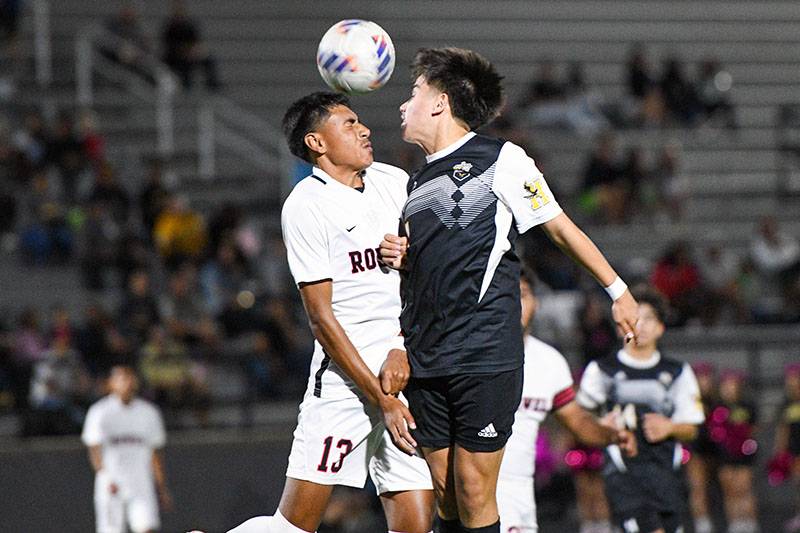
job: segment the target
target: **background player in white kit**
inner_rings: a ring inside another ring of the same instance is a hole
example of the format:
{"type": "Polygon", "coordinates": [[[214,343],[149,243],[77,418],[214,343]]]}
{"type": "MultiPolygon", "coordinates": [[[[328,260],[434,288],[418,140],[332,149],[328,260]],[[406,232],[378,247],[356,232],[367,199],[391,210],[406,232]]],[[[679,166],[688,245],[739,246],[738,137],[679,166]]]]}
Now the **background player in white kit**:
{"type": "Polygon", "coordinates": [[[536,455],[536,442],[540,423],[544,421],[548,413],[552,411],[560,422],[581,442],[597,446],[616,444],[629,455],[636,455],[636,441],[633,434],[626,430],[618,431],[602,424],[592,415],[577,404],[570,370],[567,361],[556,349],[531,335],[529,326],[537,305],[537,301],[532,291],[531,282],[523,271],[520,281],[521,314],[524,331],[524,371],[522,400],[516,413],[511,436],[507,442],[498,478],[497,497],[501,533],[534,533],[538,531],[534,493],[534,474],[536,455]]]}
{"type": "Polygon", "coordinates": [[[88,411],[82,433],[82,440],[88,447],[91,464],[96,473],[94,495],[97,533],[126,533],[128,525],[133,533],[155,532],[160,529],[159,500],[166,510],[171,507],[171,497],[167,489],[163,460],[160,450],[165,445],[166,433],[161,413],[155,405],[136,396],[140,380],[130,366],[115,366],[111,371],[109,382],[110,394],[94,404],[88,411]]]}
{"type": "Polygon", "coordinates": [[[314,165],[313,174],[298,183],[283,205],[282,228],[290,269],[299,288],[316,342],[308,385],[300,410],[289,462],[285,487],[275,516],[252,518],[230,532],[236,533],[316,531],[334,485],[363,487],[368,472],[380,495],[390,530],[411,533],[428,533],[432,521],[434,499],[429,471],[424,460],[414,455],[415,443],[407,429],[415,426],[413,417],[401,397],[383,392],[398,389],[396,382],[404,384],[409,374],[400,329],[399,275],[379,262],[377,248],[385,232],[397,230],[408,177],[401,169],[373,162],[369,132],[349,106],[346,95],[322,91],[297,100],[286,113],[282,124],[292,153],[314,165]],[[377,377],[383,364],[400,363],[377,377]]]}

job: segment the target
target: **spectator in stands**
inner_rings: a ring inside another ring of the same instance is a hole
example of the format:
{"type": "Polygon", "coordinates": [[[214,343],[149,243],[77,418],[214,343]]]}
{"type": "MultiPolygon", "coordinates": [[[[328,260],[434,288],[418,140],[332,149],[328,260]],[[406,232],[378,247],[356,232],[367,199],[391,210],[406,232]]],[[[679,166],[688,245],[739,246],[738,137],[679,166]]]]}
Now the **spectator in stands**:
{"type": "MultiPolygon", "coordinates": [[[[112,367],[119,365],[134,365],[135,361],[132,356],[129,344],[120,332],[113,320],[98,303],[94,302],[87,305],[83,324],[76,330],[76,347],[82,355],[89,372],[99,385],[109,373],[112,367]]],[[[98,390],[103,387],[97,386],[98,390]]]]}
{"type": "Polygon", "coordinates": [[[149,330],[147,341],[139,352],[139,370],[144,380],[146,393],[152,396],[156,403],[168,407],[185,407],[197,409],[203,420],[207,414],[208,396],[205,382],[201,379],[202,374],[196,371],[185,344],[170,336],[166,330],[158,325],[153,325],[149,330]]]}
{"type": "Polygon", "coordinates": [[[117,181],[115,172],[112,166],[107,162],[102,162],[94,166],[94,185],[88,197],[88,202],[101,202],[110,216],[122,227],[128,222],[131,201],[127,192],[117,181]]]}
{"type": "Polygon", "coordinates": [[[149,56],[152,51],[150,41],[143,31],[133,2],[126,2],[118,14],[109,19],[106,24],[107,34],[101,43],[101,51],[105,56],[123,66],[136,72],[152,82],[152,74],[146,64],[149,56]]]}
{"type": "Polygon", "coordinates": [[[158,215],[166,209],[170,195],[169,191],[163,182],[163,164],[159,158],[153,158],[148,161],[146,182],[139,195],[139,206],[144,227],[149,239],[152,239],[153,232],[158,215]]]}
{"type": "Polygon", "coordinates": [[[25,310],[20,314],[17,330],[11,333],[10,346],[10,373],[9,377],[15,397],[22,406],[26,405],[30,380],[34,366],[46,358],[46,342],[41,331],[37,314],[32,310],[25,310]]]}
{"type": "Polygon", "coordinates": [[[198,66],[203,68],[208,89],[217,90],[220,85],[215,59],[201,43],[197,24],[186,16],[182,2],[176,1],[163,31],[162,37],[164,53],[164,61],[179,77],[186,88],[191,88],[194,71],[198,66]]]}
{"type": "Polygon", "coordinates": [[[13,133],[12,142],[15,153],[17,175],[20,182],[25,183],[30,179],[34,172],[42,169],[46,162],[48,136],[45,127],[43,118],[39,110],[32,110],[26,114],[22,126],[13,133]]]}
{"type": "MultiPolygon", "coordinates": [[[[15,227],[17,216],[17,200],[13,192],[11,185],[11,181],[8,177],[0,175],[0,247],[6,248],[6,244],[15,227]]],[[[0,166],[4,165],[3,157],[0,157],[0,166]]]]}
{"type": "Polygon", "coordinates": [[[156,247],[168,267],[175,268],[187,260],[199,260],[203,255],[208,239],[205,222],[201,214],[190,208],[188,200],[184,195],[171,195],[166,208],[159,214],[156,220],[153,233],[156,247]]]}
{"type": "Polygon", "coordinates": [[[614,139],[611,134],[604,134],[599,136],[595,147],[587,162],[583,175],[583,182],[580,203],[583,211],[603,222],[621,223],[627,218],[627,205],[630,194],[626,181],[622,177],[622,168],[615,158],[615,150],[614,139]]]}
{"type": "Polygon", "coordinates": [[[692,83],[685,76],[683,63],[676,56],[671,56],[664,62],[664,68],[660,82],[660,88],[670,119],[676,121],[679,125],[692,127],[696,126],[700,115],[700,111],[696,89],[692,83]]]}
{"type": "Polygon", "coordinates": [[[677,312],[675,319],[676,325],[685,325],[688,320],[698,316],[699,308],[702,304],[701,292],[702,286],[698,268],[692,258],[690,248],[686,242],[675,242],[670,245],[658,261],[651,273],[650,280],[651,284],[668,299],[669,303],[677,312]]]}
{"type": "Polygon", "coordinates": [[[650,181],[650,170],[647,166],[645,155],[642,147],[634,146],[629,148],[624,162],[620,169],[620,186],[626,194],[624,205],[619,215],[622,221],[629,221],[636,215],[641,212],[645,212],[645,200],[643,199],[646,188],[646,184],[650,181]]]}
{"type": "Polygon", "coordinates": [[[77,126],[82,155],[83,159],[92,164],[97,164],[104,160],[105,152],[105,139],[99,130],[97,113],[91,110],[87,110],[82,112],[78,120],[77,126]]]}
{"type": "Polygon", "coordinates": [[[197,269],[191,263],[186,263],[170,275],[167,292],[159,298],[160,317],[170,337],[192,346],[198,343],[214,343],[219,336],[218,328],[212,317],[206,312],[202,300],[202,296],[197,281],[197,269]]]}
{"type": "Polygon", "coordinates": [[[86,408],[91,401],[91,380],[78,352],[74,349],[68,336],[58,336],[53,338],[49,347],[43,354],[45,358],[34,367],[31,383],[29,403],[32,409],[25,434],[69,434],[78,433],[82,424],[86,408]]]}
{"type": "Polygon", "coordinates": [[[120,247],[122,229],[118,223],[111,215],[111,207],[106,205],[101,199],[97,198],[89,202],[86,212],[86,218],[81,228],[79,236],[81,244],[79,251],[85,286],[91,290],[100,290],[106,287],[111,269],[117,264],[120,247]]]}
{"type": "Polygon", "coordinates": [[[605,295],[594,292],[587,292],[585,296],[584,304],[579,312],[579,327],[582,341],[581,346],[582,360],[581,367],[585,367],[591,360],[600,359],[613,353],[618,350],[618,337],[616,327],[608,313],[605,295]]]}
{"type": "Polygon", "coordinates": [[[735,109],[728,97],[732,82],[732,76],[722,69],[718,61],[714,59],[708,59],[701,64],[699,76],[697,94],[700,107],[706,120],[714,119],[720,116],[728,129],[736,131],[738,127],[735,109]]]}
{"type": "Polygon", "coordinates": [[[661,90],[659,86],[651,72],[644,46],[638,43],[632,47],[627,64],[627,83],[629,95],[632,99],[632,104],[626,113],[628,122],[634,125],[653,126],[660,126],[664,123],[665,107],[661,90]]]}
{"type": "Polygon", "coordinates": [[[160,315],[157,303],[151,292],[149,275],[144,271],[136,271],[131,276],[118,313],[120,328],[126,338],[135,346],[140,346],[147,338],[150,328],[160,322],[160,315]]]}
{"type": "Polygon", "coordinates": [[[800,243],[797,238],[791,236],[779,230],[777,225],[772,217],[764,217],[760,222],[758,230],[750,245],[750,253],[759,274],[768,282],[775,283],[782,289],[789,289],[800,273],[800,243]]]}
{"type": "Polygon", "coordinates": [[[0,37],[4,44],[15,46],[19,25],[19,21],[22,5],[22,0],[0,0],[0,37]]]}
{"type": "Polygon", "coordinates": [[[225,308],[235,304],[236,296],[249,279],[245,261],[232,240],[228,239],[222,242],[217,249],[216,254],[203,265],[200,272],[200,284],[202,292],[204,308],[209,315],[215,317],[219,317],[225,308]]]}
{"type": "Polygon", "coordinates": [[[703,260],[699,264],[706,289],[706,300],[702,311],[704,324],[711,325],[717,323],[741,323],[749,321],[751,317],[745,303],[743,294],[737,283],[737,278],[740,271],[740,261],[733,253],[717,245],[711,245],[706,248],[703,260]]]}
{"type": "Polygon", "coordinates": [[[770,484],[778,484],[788,479],[792,481],[796,490],[795,502],[793,506],[793,516],[785,525],[786,533],[800,533],[800,364],[796,363],[787,364],[784,370],[784,399],[779,412],[774,443],[774,458],[770,462],[773,471],[770,472],[770,484]]]}
{"type": "Polygon", "coordinates": [[[59,173],[65,201],[68,205],[73,203],[76,198],[76,189],[84,163],[82,147],[81,142],[73,126],[72,116],[66,113],[61,113],[58,118],[54,132],[48,139],[46,145],[46,162],[55,166],[59,173]]]}
{"type": "Polygon", "coordinates": [[[39,171],[32,176],[30,184],[23,192],[22,202],[23,208],[23,217],[19,243],[23,261],[28,264],[62,264],[68,261],[72,255],[73,239],[66,221],[66,207],[63,203],[63,193],[56,175],[39,171]]]}
{"type": "Polygon", "coordinates": [[[685,205],[691,194],[691,183],[685,174],[681,171],[680,162],[681,144],[677,141],[670,141],[661,148],[652,174],[657,190],[657,202],[654,206],[653,212],[658,215],[663,214],[664,208],[669,221],[678,222],[683,220],[685,213],[685,205]]]}

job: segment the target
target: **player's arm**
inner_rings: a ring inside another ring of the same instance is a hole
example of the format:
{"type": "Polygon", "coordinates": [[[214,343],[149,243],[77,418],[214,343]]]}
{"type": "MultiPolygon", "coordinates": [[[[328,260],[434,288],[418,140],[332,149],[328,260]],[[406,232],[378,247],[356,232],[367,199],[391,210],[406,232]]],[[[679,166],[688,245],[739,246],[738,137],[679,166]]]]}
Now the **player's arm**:
{"type": "Polygon", "coordinates": [[[574,399],[553,411],[556,417],[563,426],[568,429],[573,436],[583,443],[593,446],[606,446],[612,444],[618,444],[627,455],[634,456],[638,453],[635,436],[629,430],[617,430],[601,424],[596,417],[579,405],[574,399]]]}
{"type": "Polygon", "coordinates": [[[88,447],[88,453],[91,465],[93,469],[96,473],[102,470],[103,466],[101,450],[101,445],[92,445],[88,447]]]}
{"type": "MultiPolygon", "coordinates": [[[[389,352],[380,369],[379,377],[383,393],[387,394],[396,395],[400,393],[406,386],[410,377],[410,366],[408,360],[407,352],[403,349],[393,348],[389,352]]],[[[402,343],[402,336],[398,336],[397,344],[402,343]]]]}
{"type": "MultiPolygon", "coordinates": [[[[552,241],[577,263],[583,267],[604,287],[608,288],[615,284],[619,285],[621,281],[617,274],[597,247],[585,234],[566,214],[562,212],[554,218],[542,224],[543,229],[552,241]]],[[[626,341],[634,340],[635,336],[635,331],[634,327],[638,319],[638,307],[629,290],[625,289],[623,293],[615,298],[612,307],[612,313],[615,321],[622,330],[626,341]]]]}
{"type": "Polygon", "coordinates": [[[643,418],[642,427],[646,441],[653,443],[660,442],[669,438],[674,438],[683,442],[691,441],[697,436],[699,424],[703,423],[705,417],[696,378],[690,366],[684,363],[681,371],[670,388],[670,392],[675,408],[670,418],[657,413],[646,413],[643,418]]]}
{"type": "Polygon", "coordinates": [[[660,442],[669,438],[674,438],[683,442],[687,442],[693,440],[697,435],[698,429],[697,425],[686,422],[677,422],[667,417],[657,413],[646,413],[643,418],[642,427],[646,441],[653,443],[660,442]]]}
{"type": "Polygon", "coordinates": [[[332,280],[323,280],[317,282],[300,284],[300,292],[307,314],[312,332],[325,351],[331,358],[354,382],[364,394],[368,400],[381,410],[387,429],[390,433],[395,444],[406,453],[415,454],[414,448],[416,443],[407,428],[416,428],[413,417],[408,409],[398,398],[383,393],[380,382],[365,363],[347,336],[345,331],[334,315],[331,304],[332,298],[332,280]]]}
{"type": "Polygon", "coordinates": [[[170,510],[172,506],[172,500],[171,495],[167,486],[163,455],[159,449],[155,449],[152,453],[152,466],[158,494],[163,510],[170,510]]]}

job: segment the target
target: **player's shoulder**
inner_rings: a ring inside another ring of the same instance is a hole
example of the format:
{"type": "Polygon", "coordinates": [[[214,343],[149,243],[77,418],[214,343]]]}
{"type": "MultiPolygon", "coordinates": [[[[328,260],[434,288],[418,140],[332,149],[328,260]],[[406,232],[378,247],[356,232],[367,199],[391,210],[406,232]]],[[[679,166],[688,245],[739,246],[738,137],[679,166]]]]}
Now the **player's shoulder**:
{"type": "Polygon", "coordinates": [[[692,372],[689,364],[685,362],[671,357],[661,352],[661,357],[658,364],[660,371],[666,371],[675,377],[688,370],[688,372],[692,372]]]}
{"type": "Polygon", "coordinates": [[[159,407],[153,402],[145,398],[139,397],[135,397],[132,401],[134,407],[139,410],[153,414],[160,415],[161,412],[159,407]]]}
{"type": "Polygon", "coordinates": [[[408,181],[409,177],[408,173],[404,170],[398,167],[385,163],[374,161],[366,170],[367,175],[379,179],[389,179],[397,181],[402,181],[403,185],[408,181]]]}
{"type": "Polygon", "coordinates": [[[525,340],[525,357],[552,364],[559,364],[568,365],[566,360],[559,350],[547,343],[539,339],[532,335],[526,335],[525,340]]]}

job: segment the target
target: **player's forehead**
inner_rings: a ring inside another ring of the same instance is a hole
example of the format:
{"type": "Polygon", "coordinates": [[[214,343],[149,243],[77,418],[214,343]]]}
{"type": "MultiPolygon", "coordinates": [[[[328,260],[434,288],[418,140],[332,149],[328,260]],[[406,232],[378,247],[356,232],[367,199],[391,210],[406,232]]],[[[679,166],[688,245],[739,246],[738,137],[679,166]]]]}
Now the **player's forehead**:
{"type": "Polygon", "coordinates": [[[343,104],[337,104],[328,109],[328,114],[325,122],[338,124],[352,120],[358,121],[358,115],[349,107],[343,104]]]}

